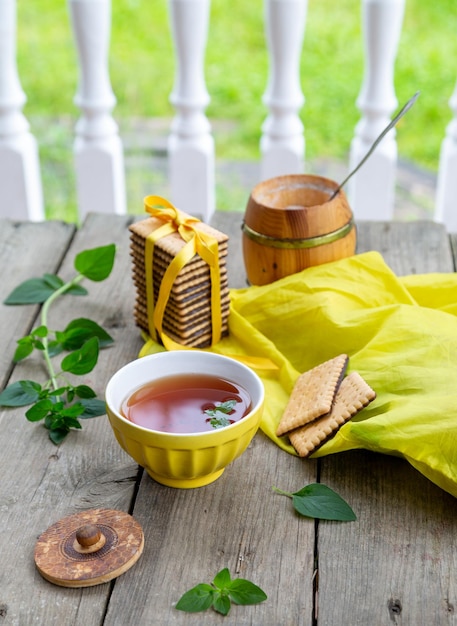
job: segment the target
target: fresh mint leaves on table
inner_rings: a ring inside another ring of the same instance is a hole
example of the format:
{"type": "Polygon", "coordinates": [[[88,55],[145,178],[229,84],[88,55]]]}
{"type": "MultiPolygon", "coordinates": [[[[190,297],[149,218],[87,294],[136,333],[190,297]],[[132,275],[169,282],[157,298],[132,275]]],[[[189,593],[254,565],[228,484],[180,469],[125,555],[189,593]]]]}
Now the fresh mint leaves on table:
{"type": "Polygon", "coordinates": [[[230,420],[226,416],[230,414],[233,410],[236,404],[236,400],[231,399],[221,403],[217,404],[214,409],[206,409],[204,412],[212,418],[209,421],[211,425],[215,428],[221,428],[230,425],[230,420]]]}
{"type": "Polygon", "coordinates": [[[352,521],[356,520],[356,516],[351,507],[347,504],[345,500],[329,487],[320,483],[315,483],[306,486],[296,492],[290,493],[273,487],[273,491],[291,498],[295,509],[300,515],[323,520],[344,521],[352,521]]]}
{"type": "Polygon", "coordinates": [[[46,274],[41,278],[32,278],[22,283],[11,292],[3,303],[7,305],[42,304],[40,324],[26,336],[18,340],[13,362],[21,361],[37,350],[42,355],[50,378],[43,384],[28,380],[20,380],[6,387],[0,394],[0,406],[13,407],[32,405],[24,414],[31,423],[43,420],[52,442],[59,445],[72,429],[82,429],[79,419],[86,419],[105,414],[105,403],[97,398],[94,390],[85,384],[73,385],[66,378],[66,373],[82,376],[92,371],[98,361],[99,349],[113,343],[112,337],[94,321],[84,318],[75,319],[69,323],[63,331],[49,329],[47,324],[49,310],[54,301],[62,295],[87,295],[87,290],[79,284],[85,279],[100,283],[108,277],[113,267],[115,255],[115,244],[82,251],[75,257],[74,266],[78,273],[67,283],[56,275],[46,274]],[[68,353],[61,361],[59,371],[55,370],[53,358],[64,351],[68,353]]]}
{"type": "Polygon", "coordinates": [[[232,579],[230,574],[228,568],[224,568],[215,577],[211,584],[203,583],[199,584],[188,591],[182,596],[176,605],[176,609],[193,613],[204,611],[212,606],[215,611],[225,616],[229,613],[232,603],[240,605],[244,605],[257,604],[267,599],[265,592],[253,583],[245,579],[232,579]]]}

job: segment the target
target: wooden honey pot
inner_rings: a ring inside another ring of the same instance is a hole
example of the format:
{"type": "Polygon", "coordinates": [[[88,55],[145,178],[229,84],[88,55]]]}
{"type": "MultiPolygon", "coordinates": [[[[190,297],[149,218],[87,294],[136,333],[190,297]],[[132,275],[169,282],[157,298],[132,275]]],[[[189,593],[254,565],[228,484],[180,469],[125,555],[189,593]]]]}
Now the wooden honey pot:
{"type": "Polygon", "coordinates": [[[253,285],[264,285],[309,267],[333,261],[353,255],[356,248],[356,231],[352,212],[343,189],[338,192],[333,199],[329,200],[338,187],[338,183],[320,176],[295,174],[277,177],[261,182],[252,190],[246,208],[243,225],[243,250],[244,262],[249,283],[253,285]]]}

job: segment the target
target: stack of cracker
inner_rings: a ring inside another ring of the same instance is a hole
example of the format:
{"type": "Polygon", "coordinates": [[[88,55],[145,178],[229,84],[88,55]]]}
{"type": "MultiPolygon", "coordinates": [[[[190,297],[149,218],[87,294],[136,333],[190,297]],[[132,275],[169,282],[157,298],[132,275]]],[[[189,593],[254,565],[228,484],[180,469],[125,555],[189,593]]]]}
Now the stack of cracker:
{"type": "Polygon", "coordinates": [[[296,382],[291,395],[276,432],[277,436],[288,435],[291,443],[299,456],[306,457],[314,452],[329,439],[334,436],[340,427],[376,398],[376,394],[361,376],[356,372],[352,372],[345,378],[345,374],[349,360],[347,355],[342,354],[300,375],[296,382]]]}
{"type": "MultiPolygon", "coordinates": [[[[210,266],[196,254],[181,270],[173,283],[163,317],[163,329],[168,337],[179,344],[195,348],[203,348],[212,345],[212,328],[211,283],[210,266]]],[[[149,234],[164,225],[159,218],[151,217],[130,226],[130,251],[133,261],[133,280],[136,287],[136,299],[134,313],[136,324],[149,333],[146,287],[145,254],[145,242],[149,234]]],[[[153,287],[155,302],[166,270],[173,259],[186,244],[177,231],[155,241],[153,255],[153,287]]],[[[228,236],[199,221],[195,227],[217,239],[220,275],[222,337],[228,333],[229,295],[226,261],[228,246],[228,236]]]]}

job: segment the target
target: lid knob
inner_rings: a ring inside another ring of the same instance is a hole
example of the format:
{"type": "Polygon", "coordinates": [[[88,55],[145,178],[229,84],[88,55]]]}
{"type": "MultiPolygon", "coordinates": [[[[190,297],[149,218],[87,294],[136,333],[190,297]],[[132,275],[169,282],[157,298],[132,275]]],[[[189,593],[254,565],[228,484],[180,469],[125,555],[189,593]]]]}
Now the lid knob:
{"type": "Polygon", "coordinates": [[[73,546],[76,551],[83,554],[92,553],[98,551],[105,545],[106,539],[104,535],[101,532],[98,526],[94,524],[85,524],[76,530],[76,537],[73,546]]]}

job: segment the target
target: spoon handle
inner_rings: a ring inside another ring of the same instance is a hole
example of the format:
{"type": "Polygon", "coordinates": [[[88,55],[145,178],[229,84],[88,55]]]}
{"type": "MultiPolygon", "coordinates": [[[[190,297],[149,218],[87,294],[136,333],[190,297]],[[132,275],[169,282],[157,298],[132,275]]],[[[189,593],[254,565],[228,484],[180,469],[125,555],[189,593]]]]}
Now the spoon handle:
{"type": "Polygon", "coordinates": [[[413,105],[421,92],[417,91],[414,95],[402,108],[395,116],[376,139],[368,151],[356,167],[349,174],[333,193],[328,201],[331,201],[354,174],[356,173],[369,157],[384,137],[396,124],[400,119],[413,105]]]}

